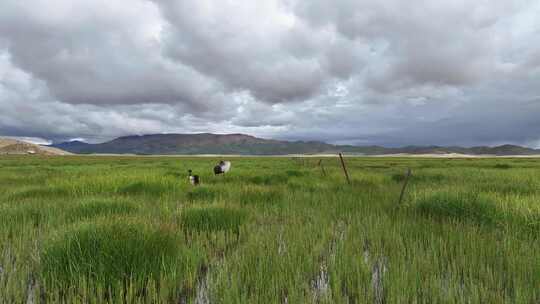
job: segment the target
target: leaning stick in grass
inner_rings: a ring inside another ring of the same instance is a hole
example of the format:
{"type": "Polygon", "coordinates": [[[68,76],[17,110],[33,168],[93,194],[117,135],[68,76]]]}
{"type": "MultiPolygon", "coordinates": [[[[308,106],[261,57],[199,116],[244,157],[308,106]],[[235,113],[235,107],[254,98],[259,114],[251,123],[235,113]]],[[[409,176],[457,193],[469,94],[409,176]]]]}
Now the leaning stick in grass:
{"type": "Polygon", "coordinates": [[[345,176],[349,185],[351,184],[347,169],[341,153],[339,153],[339,157],[342,165],[342,167],[344,171],[345,176]]]}
{"type": "Polygon", "coordinates": [[[407,184],[408,184],[408,181],[411,175],[411,169],[409,168],[405,177],[404,183],[401,191],[398,203],[400,206],[403,199],[407,184]]]}
{"type": "Polygon", "coordinates": [[[318,163],[318,165],[321,169],[323,176],[326,176],[326,173],[323,165],[322,164],[322,159],[320,159],[318,163]]]}

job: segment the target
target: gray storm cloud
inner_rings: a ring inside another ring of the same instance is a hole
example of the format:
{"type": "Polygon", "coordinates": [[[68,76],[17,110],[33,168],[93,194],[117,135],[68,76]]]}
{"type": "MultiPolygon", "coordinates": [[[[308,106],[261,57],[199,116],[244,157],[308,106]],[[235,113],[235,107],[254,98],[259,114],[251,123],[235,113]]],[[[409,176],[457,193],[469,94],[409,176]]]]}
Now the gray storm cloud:
{"type": "Polygon", "coordinates": [[[0,3],[0,135],[41,137],[50,140],[81,138],[98,141],[129,134],[172,132],[240,132],[286,139],[310,139],[344,143],[395,145],[421,144],[464,145],[513,143],[540,146],[540,20],[540,4],[536,1],[412,1],[388,0],[378,1],[266,0],[247,2],[196,0],[153,0],[95,1],[39,0],[25,1],[7,0],[0,3]]]}

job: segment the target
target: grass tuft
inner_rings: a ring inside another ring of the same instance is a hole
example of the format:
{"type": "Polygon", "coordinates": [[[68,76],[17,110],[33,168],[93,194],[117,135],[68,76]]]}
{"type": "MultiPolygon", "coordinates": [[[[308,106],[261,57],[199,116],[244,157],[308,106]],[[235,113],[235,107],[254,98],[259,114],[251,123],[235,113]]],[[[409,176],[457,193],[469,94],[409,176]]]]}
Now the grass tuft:
{"type": "Polygon", "coordinates": [[[94,199],[82,203],[74,207],[71,211],[71,216],[75,219],[88,219],[93,218],[99,216],[110,215],[114,215],[129,214],[134,213],[138,210],[137,206],[128,202],[128,201],[116,199],[94,199]]]}
{"type": "Polygon", "coordinates": [[[288,177],[301,177],[305,175],[305,173],[297,170],[288,170],[285,172],[288,177]]]}
{"type": "Polygon", "coordinates": [[[29,224],[36,228],[39,227],[46,218],[46,213],[37,206],[32,205],[28,204],[23,204],[14,208],[0,208],[0,220],[6,228],[11,229],[16,228],[20,225],[29,224]]]}
{"type": "Polygon", "coordinates": [[[266,186],[273,185],[286,184],[288,180],[288,176],[286,175],[278,174],[274,174],[272,175],[266,175],[256,176],[249,178],[249,180],[252,184],[261,185],[268,185],[266,186]]]}
{"type": "Polygon", "coordinates": [[[159,183],[143,182],[136,182],[120,187],[118,191],[119,194],[128,195],[151,195],[158,196],[167,192],[168,188],[163,184],[159,183]]]}
{"type": "Polygon", "coordinates": [[[406,175],[402,173],[395,173],[391,175],[391,179],[394,181],[399,183],[405,180],[406,175]]]}
{"type": "Polygon", "coordinates": [[[536,233],[540,232],[540,213],[529,210],[524,211],[513,208],[502,208],[499,203],[491,199],[486,195],[466,193],[460,193],[440,192],[433,195],[421,199],[414,205],[416,210],[422,214],[432,216],[438,218],[449,218],[463,220],[479,224],[496,226],[513,230],[518,230],[527,233],[536,233]]]}
{"type": "Polygon", "coordinates": [[[262,207],[269,205],[278,205],[283,203],[284,196],[282,192],[274,190],[258,189],[250,189],[242,192],[242,194],[239,199],[240,204],[253,206],[256,205],[262,207]]]}
{"type": "Polygon", "coordinates": [[[213,201],[216,197],[216,193],[211,190],[211,189],[204,186],[199,186],[192,189],[187,192],[187,199],[190,201],[200,201],[209,202],[213,201]]]}
{"type": "Polygon", "coordinates": [[[240,226],[244,223],[247,218],[247,214],[246,211],[239,209],[234,209],[223,207],[207,207],[203,208],[193,208],[182,211],[181,220],[182,225],[187,231],[208,232],[226,231],[239,233],[240,226]]]}
{"type": "Polygon", "coordinates": [[[25,189],[16,192],[11,195],[10,199],[18,199],[37,198],[35,197],[44,198],[49,198],[64,197],[70,194],[68,190],[62,187],[33,187],[25,189]]]}
{"type": "Polygon", "coordinates": [[[49,241],[41,253],[41,275],[47,287],[58,290],[77,284],[82,279],[93,282],[103,287],[108,288],[133,282],[138,286],[142,288],[148,279],[159,280],[161,275],[165,273],[179,277],[188,272],[192,272],[198,267],[199,259],[195,254],[183,246],[175,231],[170,229],[145,226],[134,221],[126,220],[119,222],[84,223],[73,229],[68,230],[49,241]]]}
{"type": "Polygon", "coordinates": [[[421,214],[429,215],[441,218],[452,218],[456,219],[469,220],[477,223],[494,224],[501,222],[504,218],[497,209],[495,203],[487,198],[469,193],[438,192],[430,196],[423,198],[416,202],[415,207],[421,214]]]}

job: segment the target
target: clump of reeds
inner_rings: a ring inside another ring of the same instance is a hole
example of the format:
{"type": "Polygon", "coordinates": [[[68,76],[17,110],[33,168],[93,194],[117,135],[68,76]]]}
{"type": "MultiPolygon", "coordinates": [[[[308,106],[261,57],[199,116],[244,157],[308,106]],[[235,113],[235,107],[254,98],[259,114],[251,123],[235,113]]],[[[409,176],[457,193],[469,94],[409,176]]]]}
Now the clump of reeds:
{"type": "Polygon", "coordinates": [[[419,213],[439,218],[449,218],[467,221],[479,224],[488,225],[511,229],[519,229],[525,232],[536,232],[540,231],[540,214],[531,211],[525,212],[516,208],[510,208],[502,206],[488,195],[471,192],[459,192],[455,193],[446,191],[440,191],[417,200],[414,207],[419,213]]]}
{"type": "Polygon", "coordinates": [[[91,199],[76,205],[70,210],[70,214],[73,219],[88,219],[100,216],[105,216],[127,214],[135,213],[138,209],[137,205],[133,204],[126,200],[120,199],[116,199],[106,198],[104,199],[91,199]]]}
{"type": "Polygon", "coordinates": [[[189,191],[186,194],[189,201],[200,201],[209,202],[213,201],[216,196],[217,196],[216,193],[207,187],[203,186],[199,186],[201,187],[195,187],[189,191]]]}
{"type": "Polygon", "coordinates": [[[41,278],[50,292],[73,288],[84,290],[86,286],[78,286],[78,282],[92,282],[92,286],[99,286],[105,290],[112,289],[124,294],[130,288],[143,292],[148,280],[159,281],[164,274],[185,280],[184,284],[189,284],[189,278],[195,273],[201,258],[189,249],[183,246],[177,232],[170,228],[156,227],[140,223],[136,221],[123,219],[122,221],[105,221],[94,223],[84,223],[61,233],[46,243],[41,253],[41,278]]]}
{"type": "Polygon", "coordinates": [[[244,223],[247,217],[247,213],[245,210],[223,207],[206,207],[202,208],[198,207],[184,210],[181,215],[181,224],[184,229],[189,232],[215,232],[219,231],[232,232],[238,235],[242,224],[244,223]]]}

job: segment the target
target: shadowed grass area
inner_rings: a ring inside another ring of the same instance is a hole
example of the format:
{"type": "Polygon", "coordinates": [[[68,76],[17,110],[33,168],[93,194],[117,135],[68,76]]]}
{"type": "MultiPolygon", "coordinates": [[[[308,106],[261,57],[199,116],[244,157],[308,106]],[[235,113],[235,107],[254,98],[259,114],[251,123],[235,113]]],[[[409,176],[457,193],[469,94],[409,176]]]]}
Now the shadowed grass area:
{"type": "Polygon", "coordinates": [[[414,208],[421,214],[439,218],[448,218],[462,220],[472,222],[477,224],[490,225],[512,229],[518,229],[524,232],[530,232],[535,233],[540,232],[540,212],[529,212],[525,213],[516,208],[505,208],[485,194],[479,194],[463,192],[458,193],[446,192],[438,192],[434,194],[420,199],[414,203],[414,208]]]}
{"type": "Polygon", "coordinates": [[[255,206],[276,205],[282,205],[284,198],[283,192],[275,189],[269,190],[263,188],[262,186],[258,188],[251,188],[245,189],[240,197],[239,203],[246,206],[255,206]]]}
{"type": "Polygon", "coordinates": [[[183,211],[180,217],[182,227],[188,231],[206,232],[227,231],[233,232],[238,234],[241,225],[244,223],[247,218],[247,212],[243,210],[224,207],[207,207],[199,208],[195,207],[183,211]]]}
{"type": "Polygon", "coordinates": [[[125,214],[129,214],[137,212],[138,208],[137,206],[124,199],[113,199],[109,198],[101,199],[97,198],[95,199],[91,199],[85,202],[75,205],[70,212],[71,217],[75,220],[88,219],[99,216],[108,216],[125,214]]]}
{"type": "Polygon", "coordinates": [[[428,215],[441,218],[450,218],[468,220],[482,224],[496,224],[504,222],[504,214],[498,210],[494,202],[485,197],[470,193],[461,193],[439,192],[421,199],[415,203],[415,209],[422,214],[428,215]]]}
{"type": "MultiPolygon", "coordinates": [[[[421,172],[414,172],[413,170],[410,180],[411,182],[420,183],[439,183],[443,182],[449,178],[448,176],[441,173],[421,172]]],[[[406,176],[406,172],[401,173],[395,173],[391,175],[391,179],[396,182],[400,183],[404,181],[406,176]]]]}
{"type": "Polygon", "coordinates": [[[217,195],[214,191],[207,187],[203,186],[199,186],[193,188],[186,192],[187,198],[188,200],[192,202],[196,201],[201,202],[212,202],[217,196],[217,195]]]}
{"type": "Polygon", "coordinates": [[[254,176],[248,179],[249,182],[256,185],[264,185],[268,186],[271,185],[275,185],[286,184],[288,180],[288,175],[277,174],[274,174],[270,175],[266,175],[254,176]]]}
{"type": "Polygon", "coordinates": [[[170,189],[161,183],[149,182],[136,182],[121,187],[117,190],[119,194],[128,195],[160,195],[165,193],[170,189]]]}
{"type": "Polygon", "coordinates": [[[494,168],[499,169],[508,169],[512,168],[512,166],[508,164],[496,164],[494,167],[494,168]]]}
{"type": "Polygon", "coordinates": [[[22,225],[29,224],[36,228],[40,226],[42,222],[47,218],[46,211],[41,208],[37,204],[26,203],[18,206],[14,208],[0,208],[0,220],[6,229],[11,229],[16,228],[22,225]]]}
{"type": "Polygon", "coordinates": [[[62,187],[52,186],[34,186],[36,187],[31,187],[14,192],[8,199],[19,199],[36,198],[36,197],[43,198],[67,197],[70,194],[68,189],[62,187]]]}
{"type": "Polygon", "coordinates": [[[195,278],[194,274],[202,261],[202,257],[194,251],[184,246],[176,231],[171,227],[153,227],[137,221],[118,218],[116,222],[86,222],[65,230],[46,243],[41,253],[41,277],[47,287],[54,290],[61,290],[77,284],[82,281],[93,282],[105,289],[118,286],[124,286],[129,282],[140,288],[145,288],[144,282],[150,279],[159,280],[162,275],[167,274],[185,281],[183,285],[192,285],[195,278]]]}
{"type": "Polygon", "coordinates": [[[517,179],[512,180],[510,179],[506,181],[495,184],[489,180],[485,180],[478,182],[470,186],[476,188],[474,191],[491,192],[496,193],[516,195],[532,195],[540,192],[540,186],[535,180],[517,179]]]}
{"type": "Polygon", "coordinates": [[[300,177],[306,175],[306,173],[302,171],[294,170],[288,170],[285,172],[288,177],[300,177]]]}

